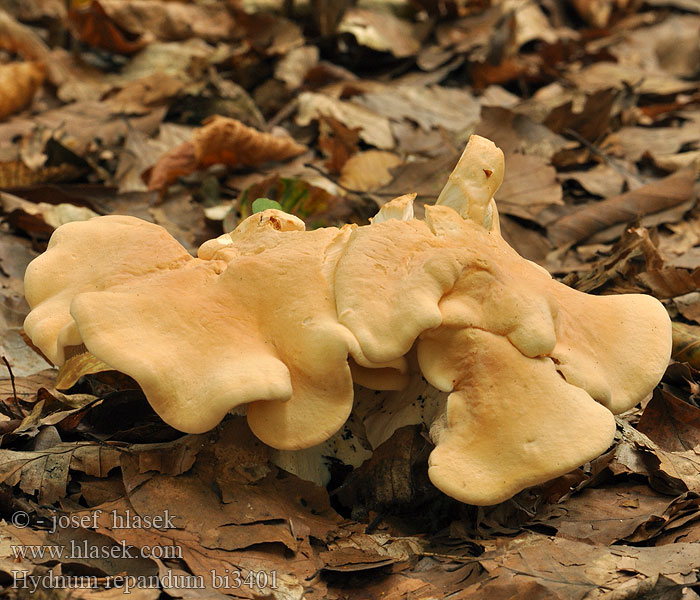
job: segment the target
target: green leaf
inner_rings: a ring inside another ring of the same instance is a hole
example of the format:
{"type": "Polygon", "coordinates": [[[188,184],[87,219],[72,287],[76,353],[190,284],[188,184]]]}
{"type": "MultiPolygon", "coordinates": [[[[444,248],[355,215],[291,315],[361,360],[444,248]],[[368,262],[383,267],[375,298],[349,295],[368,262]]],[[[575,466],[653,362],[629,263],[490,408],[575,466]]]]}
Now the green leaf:
{"type": "Polygon", "coordinates": [[[252,213],[255,214],[263,211],[268,209],[272,209],[283,210],[281,204],[274,200],[264,197],[260,197],[253,201],[252,206],[252,213]]]}

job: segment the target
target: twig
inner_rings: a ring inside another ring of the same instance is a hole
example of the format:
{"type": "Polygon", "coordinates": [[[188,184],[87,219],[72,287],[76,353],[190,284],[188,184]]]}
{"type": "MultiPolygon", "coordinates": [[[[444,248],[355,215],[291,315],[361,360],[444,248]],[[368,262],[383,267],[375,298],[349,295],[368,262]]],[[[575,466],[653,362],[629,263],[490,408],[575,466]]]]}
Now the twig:
{"type": "Polygon", "coordinates": [[[15,378],[10,364],[7,358],[3,354],[2,359],[8,370],[11,382],[13,392],[13,396],[15,403],[19,402],[16,393],[15,378]]]}
{"type": "Polygon", "coordinates": [[[340,183],[338,179],[334,178],[332,175],[316,165],[309,163],[304,163],[304,167],[311,169],[317,172],[330,181],[335,185],[339,187],[345,191],[351,193],[357,193],[357,191],[349,189],[340,183]]]}
{"type": "Polygon", "coordinates": [[[369,523],[364,532],[366,534],[370,534],[380,525],[383,520],[385,515],[382,513],[380,513],[369,523]]]}
{"type": "Polygon", "coordinates": [[[278,125],[287,118],[291,116],[297,108],[298,104],[298,98],[295,97],[286,104],[268,121],[266,129],[270,131],[273,127],[278,125]]]}
{"type": "Polygon", "coordinates": [[[583,137],[577,132],[568,128],[563,131],[565,133],[573,138],[584,146],[590,151],[597,156],[623,176],[627,176],[633,179],[642,186],[644,183],[639,177],[638,175],[621,165],[615,160],[583,137]]]}

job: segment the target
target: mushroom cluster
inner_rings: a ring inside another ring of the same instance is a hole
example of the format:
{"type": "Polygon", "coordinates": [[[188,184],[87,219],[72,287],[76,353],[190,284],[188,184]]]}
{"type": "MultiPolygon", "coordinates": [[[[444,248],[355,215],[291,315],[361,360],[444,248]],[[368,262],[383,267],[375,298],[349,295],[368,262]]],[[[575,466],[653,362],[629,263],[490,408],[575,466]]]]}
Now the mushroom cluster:
{"type": "Polygon", "coordinates": [[[58,366],[72,347],[82,345],[107,365],[136,379],[156,412],[170,425],[185,432],[203,432],[215,427],[228,412],[244,403],[250,429],[266,444],[282,450],[299,450],[325,442],[344,425],[353,408],[354,382],[375,390],[402,390],[417,370],[436,389],[449,394],[429,429],[435,446],[429,461],[429,478],[441,491],[468,504],[489,505],[505,500],[522,489],[561,475],[606,451],[615,434],[614,414],[628,409],[647,396],[661,378],[671,352],[671,324],[660,302],[646,295],[589,296],[553,280],[543,268],[521,257],[501,238],[494,195],[504,176],[503,154],[492,142],[474,135],[434,206],[426,206],[424,221],[413,217],[413,194],[386,203],[368,226],[330,227],[306,232],[303,221],[277,210],[265,210],[246,219],[233,232],[202,244],[195,259],[160,226],[128,216],[104,216],[63,225],[52,236],[47,251],[28,266],[24,283],[31,310],[24,327],[33,342],[58,366]]]}

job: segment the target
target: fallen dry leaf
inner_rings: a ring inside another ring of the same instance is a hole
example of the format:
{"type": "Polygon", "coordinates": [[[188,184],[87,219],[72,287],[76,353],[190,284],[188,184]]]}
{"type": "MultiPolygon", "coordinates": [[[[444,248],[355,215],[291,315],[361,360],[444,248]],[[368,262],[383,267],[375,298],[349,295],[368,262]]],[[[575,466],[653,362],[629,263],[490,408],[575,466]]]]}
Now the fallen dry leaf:
{"type": "Polygon", "coordinates": [[[694,581],[693,567],[700,559],[700,548],[694,544],[680,544],[672,546],[643,548],[619,545],[609,548],[531,533],[522,535],[506,544],[506,547],[497,547],[479,557],[479,563],[487,570],[489,577],[464,589],[458,599],[483,600],[514,595],[519,598],[543,598],[579,600],[607,597],[609,590],[623,588],[630,593],[640,594],[651,587],[663,595],[669,593],[686,581],[694,581]],[[667,577],[659,577],[663,572],[667,577]]]}
{"type": "Polygon", "coordinates": [[[695,290],[700,282],[700,269],[689,270],[665,264],[664,258],[659,252],[656,237],[643,227],[633,227],[625,230],[622,237],[605,256],[601,257],[581,274],[569,276],[566,281],[577,289],[591,293],[628,293],[633,292],[650,293],[658,298],[674,298],[695,290]]]}
{"type": "Polygon", "coordinates": [[[694,450],[666,451],[647,436],[618,417],[617,422],[622,431],[621,440],[614,450],[614,460],[607,466],[614,474],[636,474],[647,478],[651,487],[664,494],[677,495],[688,491],[696,493],[700,492],[700,459],[694,450]]]}
{"type": "Polygon", "coordinates": [[[45,61],[50,50],[37,34],[28,27],[9,14],[4,10],[0,9],[0,48],[7,51],[21,54],[24,58],[36,61],[45,61]]]}
{"type": "Polygon", "coordinates": [[[57,389],[67,390],[77,383],[79,379],[85,375],[92,374],[113,369],[100,360],[95,357],[88,352],[83,351],[70,356],[59,369],[56,378],[55,385],[57,389]]]}
{"type": "Polygon", "coordinates": [[[319,121],[319,148],[329,157],[325,164],[328,170],[334,174],[340,173],[343,166],[352,155],[359,151],[359,128],[350,129],[332,117],[321,117],[319,121]]]}
{"type": "MultiPolygon", "coordinates": [[[[387,200],[400,196],[403,190],[410,189],[417,194],[417,199],[426,203],[435,202],[447,178],[457,162],[459,156],[455,154],[447,154],[433,159],[405,162],[401,165],[393,169],[392,173],[394,177],[393,181],[377,192],[387,200]]],[[[416,206],[416,213],[420,214],[423,206],[416,206]]]]}
{"type": "Polygon", "coordinates": [[[629,29],[625,28],[621,38],[608,47],[611,53],[620,63],[657,71],[662,70],[682,78],[692,79],[696,75],[700,56],[695,43],[700,32],[696,17],[689,15],[672,15],[656,24],[629,29]]]}
{"type": "Polygon", "coordinates": [[[636,0],[572,0],[572,4],[580,16],[589,24],[599,29],[607,26],[610,22],[614,12],[625,13],[632,13],[638,6],[639,2],[636,0]]]}
{"type": "Polygon", "coordinates": [[[636,161],[647,153],[653,157],[674,155],[690,143],[697,142],[698,138],[697,132],[700,127],[700,120],[688,119],[678,126],[674,127],[624,127],[609,135],[601,144],[601,148],[609,153],[636,161]]]}
{"type": "Polygon", "coordinates": [[[393,179],[390,170],[402,163],[400,157],[393,153],[377,150],[371,150],[355,154],[346,161],[341,169],[339,183],[344,187],[356,191],[372,191],[390,183],[393,179]]]}
{"type": "Polygon", "coordinates": [[[7,375],[3,375],[0,379],[0,399],[9,400],[15,398],[23,402],[35,402],[38,391],[42,388],[53,388],[56,377],[56,369],[46,369],[30,376],[22,377],[15,377],[14,382],[7,375]]]}
{"type": "Polygon", "coordinates": [[[687,202],[693,198],[697,169],[693,166],[618,196],[590,204],[558,220],[548,228],[548,235],[555,244],[560,245],[579,242],[586,239],[597,240],[593,236],[614,226],[618,226],[617,233],[608,235],[608,239],[616,237],[626,224],[666,210],[687,202]]]}
{"type": "Polygon", "coordinates": [[[390,122],[388,118],[354,102],[339,100],[319,93],[303,92],[298,99],[299,104],[296,122],[300,125],[305,126],[324,117],[331,117],[350,129],[358,129],[360,138],[369,144],[383,150],[390,150],[395,147],[395,141],[391,129],[390,122]]]}
{"type": "Polygon", "coordinates": [[[230,39],[235,27],[234,19],[224,3],[203,3],[163,2],[156,0],[98,0],[105,14],[123,30],[142,35],[150,34],[159,40],[168,41],[198,38],[214,42],[222,40],[230,39]]]}
{"type": "Polygon", "coordinates": [[[672,357],[679,362],[686,362],[694,368],[700,368],[700,327],[679,322],[673,322],[673,344],[672,357]]]}
{"type": "Polygon", "coordinates": [[[675,297],[673,300],[674,304],[682,316],[686,318],[689,321],[694,321],[700,325],[700,292],[690,292],[690,293],[675,297]]]}
{"type": "Polygon", "coordinates": [[[557,106],[545,117],[544,124],[554,132],[558,133],[574,131],[586,140],[595,141],[609,128],[613,109],[617,101],[618,92],[613,89],[603,89],[594,92],[587,96],[583,105],[579,110],[574,110],[574,103],[570,100],[561,105],[557,106]]]}
{"type": "Polygon", "coordinates": [[[113,52],[129,55],[138,52],[148,43],[141,36],[122,29],[109,17],[98,0],[92,0],[89,5],[71,9],[68,13],[68,20],[73,27],[77,38],[84,43],[113,52]]]}
{"type": "Polygon", "coordinates": [[[304,46],[299,48],[295,48],[289,51],[277,64],[275,68],[275,77],[285,83],[288,89],[294,90],[301,86],[308,72],[317,65],[319,61],[320,53],[316,46],[304,46]]]}
{"type": "Polygon", "coordinates": [[[659,520],[672,502],[670,498],[652,490],[647,485],[626,483],[609,486],[585,489],[580,493],[559,504],[551,505],[532,522],[556,528],[558,537],[598,545],[608,546],[613,543],[626,540],[651,520],[659,520]]]}
{"type": "Polygon", "coordinates": [[[36,204],[6,193],[0,192],[0,204],[9,217],[14,227],[20,229],[40,235],[50,233],[64,223],[87,220],[99,215],[87,207],[74,205],[68,203],[52,204],[40,202],[36,204]]]}
{"type": "Polygon", "coordinates": [[[179,145],[187,141],[191,136],[192,128],[170,123],[163,123],[159,128],[158,135],[153,137],[143,132],[133,129],[128,132],[124,144],[124,150],[120,155],[114,178],[121,193],[147,191],[148,187],[141,176],[145,166],[155,164],[159,158],[179,145]]]}
{"type": "Polygon", "coordinates": [[[246,43],[254,52],[269,56],[284,56],[293,49],[304,46],[305,39],[299,24],[281,16],[267,11],[253,12],[240,11],[238,6],[233,8],[236,15],[236,26],[240,26],[244,30],[246,43]]]}
{"type": "Polygon", "coordinates": [[[48,504],[54,503],[65,495],[69,477],[69,470],[78,470],[97,477],[105,477],[110,469],[119,466],[120,452],[117,448],[91,443],[76,444],[68,442],[59,444],[47,450],[35,452],[18,452],[5,450],[0,457],[0,481],[10,486],[19,485],[22,490],[29,494],[38,492],[40,502],[48,504]]]}
{"type": "Polygon", "coordinates": [[[229,211],[223,222],[225,231],[232,231],[238,223],[253,213],[252,204],[258,198],[267,198],[278,202],[284,211],[295,215],[305,221],[309,229],[356,220],[358,216],[354,213],[352,204],[330,193],[325,189],[311,184],[304,179],[273,176],[258,182],[243,190],[234,208],[229,211]]]}
{"type": "Polygon", "coordinates": [[[42,63],[34,62],[21,62],[0,65],[0,119],[3,119],[27,106],[43,83],[45,75],[45,68],[42,63]]]}
{"type": "Polygon", "coordinates": [[[397,58],[403,58],[417,54],[421,46],[420,40],[416,30],[411,23],[386,12],[378,12],[362,8],[352,8],[346,12],[336,30],[340,33],[348,33],[353,35],[359,44],[377,51],[389,52],[397,58]]]}
{"type": "Polygon", "coordinates": [[[235,119],[215,116],[201,128],[195,130],[192,135],[192,141],[185,142],[161,157],[147,175],[148,189],[164,192],[171,183],[180,176],[185,175],[214,164],[220,163],[230,166],[257,166],[270,161],[281,161],[299,155],[307,149],[290,138],[261,132],[247,126],[235,119]]]}
{"type": "Polygon", "coordinates": [[[667,95],[685,92],[697,89],[697,84],[693,82],[688,82],[662,71],[650,71],[638,67],[610,62],[597,62],[581,70],[569,73],[567,77],[584,91],[588,93],[592,93],[609,88],[612,84],[618,89],[624,89],[625,85],[632,86],[639,94],[660,95],[667,95]]]}
{"type": "Polygon", "coordinates": [[[553,132],[549,128],[529,117],[506,108],[496,107],[484,107],[481,112],[481,121],[476,128],[475,133],[492,139],[506,154],[517,152],[523,154],[534,154],[542,157],[549,161],[559,152],[572,147],[572,143],[568,141],[562,136],[553,132]]]}
{"type": "Polygon", "coordinates": [[[458,89],[442,87],[437,85],[419,87],[407,85],[398,85],[367,92],[354,98],[354,102],[364,106],[377,114],[387,117],[394,123],[410,120],[426,131],[436,127],[454,133],[455,145],[461,145],[478,121],[480,109],[479,103],[470,92],[458,89]]]}
{"type": "Polygon", "coordinates": [[[682,452],[687,450],[691,450],[700,444],[700,409],[695,406],[676,397],[671,392],[656,388],[651,400],[646,406],[638,424],[637,429],[646,435],[665,450],[682,452]]]}
{"type": "Polygon", "coordinates": [[[567,171],[561,175],[561,179],[566,181],[571,180],[575,181],[589,194],[603,198],[617,195],[623,192],[624,186],[627,178],[619,170],[608,164],[599,164],[590,169],[579,171],[567,171]]]}
{"type": "Polygon", "coordinates": [[[556,171],[547,160],[535,155],[528,155],[517,153],[510,153],[505,156],[507,168],[503,183],[498,192],[497,197],[499,212],[531,220],[543,225],[547,224],[546,220],[542,220],[539,216],[544,210],[553,205],[564,205],[561,186],[556,179],[556,171]]]}
{"type": "Polygon", "coordinates": [[[59,20],[65,17],[66,13],[66,4],[61,0],[26,0],[20,3],[12,5],[13,13],[16,18],[24,22],[31,22],[43,19],[54,19],[59,20]]]}

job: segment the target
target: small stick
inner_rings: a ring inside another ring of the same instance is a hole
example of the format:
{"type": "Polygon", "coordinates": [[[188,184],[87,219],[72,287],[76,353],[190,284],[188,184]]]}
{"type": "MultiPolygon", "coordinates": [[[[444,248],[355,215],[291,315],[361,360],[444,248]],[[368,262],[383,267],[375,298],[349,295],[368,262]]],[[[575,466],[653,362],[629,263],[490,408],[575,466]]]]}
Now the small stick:
{"type": "Polygon", "coordinates": [[[3,354],[2,359],[8,370],[11,382],[13,392],[14,402],[18,402],[17,394],[16,393],[15,378],[10,364],[7,358],[3,354]]]}
{"type": "Polygon", "coordinates": [[[567,128],[564,132],[572,137],[594,154],[600,157],[603,161],[614,169],[623,176],[627,176],[633,179],[641,185],[644,183],[639,176],[622,166],[614,159],[608,155],[575,131],[567,128]]]}

